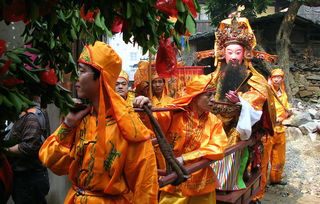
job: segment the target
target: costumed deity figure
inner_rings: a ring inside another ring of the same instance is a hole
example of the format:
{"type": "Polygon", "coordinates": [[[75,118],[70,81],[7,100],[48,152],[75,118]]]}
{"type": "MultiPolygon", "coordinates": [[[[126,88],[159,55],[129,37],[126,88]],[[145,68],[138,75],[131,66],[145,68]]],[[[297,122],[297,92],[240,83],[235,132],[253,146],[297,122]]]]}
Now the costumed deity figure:
{"type": "MultiPolygon", "coordinates": [[[[252,126],[260,120],[264,110],[267,115],[269,121],[274,121],[274,104],[271,90],[264,77],[255,70],[250,61],[253,57],[252,50],[256,44],[256,40],[253,32],[247,19],[240,17],[234,17],[222,21],[216,33],[215,50],[215,63],[218,67],[213,74],[213,81],[217,88],[217,92],[215,96],[216,101],[233,103],[241,105],[241,110],[239,114],[229,114],[228,112],[218,111],[221,107],[217,105],[213,108],[213,112],[223,121],[225,130],[228,137],[228,147],[235,145],[241,140],[245,140],[249,139],[252,133],[252,126]],[[248,81],[246,85],[239,87],[244,80],[252,72],[252,76],[248,81]]],[[[246,187],[243,178],[249,155],[248,148],[244,148],[243,150],[239,150],[227,156],[222,160],[215,162],[212,166],[218,177],[220,184],[219,190],[238,190],[246,187]]],[[[274,126],[271,122],[270,126],[274,126]]]]}
{"type": "MultiPolygon", "coordinates": [[[[206,158],[212,160],[218,160],[223,158],[225,149],[227,144],[227,138],[223,128],[222,123],[215,115],[210,112],[210,108],[214,88],[210,87],[211,76],[196,76],[186,87],[184,92],[185,96],[174,100],[171,106],[182,109],[181,111],[167,112],[156,112],[155,115],[162,129],[165,136],[172,148],[174,156],[182,163],[188,165],[202,158],[206,158]]],[[[177,186],[169,185],[161,188],[160,200],[159,202],[163,204],[168,203],[216,203],[215,192],[216,178],[211,167],[208,166],[192,174],[190,178],[183,183],[177,186]]],[[[141,106],[147,102],[140,102],[140,97],[135,99],[134,104],[141,106]]]]}
{"type": "Polygon", "coordinates": [[[268,175],[268,165],[270,161],[271,166],[270,175],[269,179],[271,184],[277,184],[284,185],[287,183],[283,181],[281,175],[282,175],[285,162],[286,142],[286,136],[285,134],[286,130],[285,126],[282,125],[282,121],[289,117],[292,114],[285,90],[284,77],[285,75],[283,70],[279,68],[271,70],[271,75],[268,82],[273,90],[276,98],[275,97],[276,119],[276,124],[274,128],[274,135],[263,138],[264,153],[263,154],[261,163],[262,171],[261,186],[261,190],[255,199],[259,199],[263,198],[267,181],[268,175]]]}
{"type": "Polygon", "coordinates": [[[150,138],[153,133],[144,126],[139,117],[124,101],[115,91],[115,84],[121,70],[121,59],[115,51],[107,44],[98,41],[93,45],[86,45],[78,60],[79,78],[76,84],[76,88],[79,98],[88,98],[92,103],[83,110],[76,112],[70,112],[57,130],[45,141],[40,150],[39,157],[42,162],[55,173],[59,175],[68,174],[71,181],[72,187],[66,196],[65,203],[129,203],[125,196],[130,190],[132,193],[132,203],[158,203],[158,189],[156,160],[150,138]]]}
{"type": "Polygon", "coordinates": [[[129,90],[129,77],[127,73],[125,71],[121,70],[121,71],[118,78],[116,82],[115,89],[116,91],[126,102],[128,104],[131,106],[134,104],[132,104],[134,97],[133,91],[129,90]]]}

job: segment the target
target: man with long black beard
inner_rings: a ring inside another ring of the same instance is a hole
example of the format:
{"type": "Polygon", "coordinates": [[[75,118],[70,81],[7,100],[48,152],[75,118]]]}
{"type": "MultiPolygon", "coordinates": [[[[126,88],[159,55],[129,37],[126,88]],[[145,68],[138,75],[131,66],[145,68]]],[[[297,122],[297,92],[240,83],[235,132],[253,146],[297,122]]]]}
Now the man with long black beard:
{"type": "MultiPolygon", "coordinates": [[[[274,105],[273,99],[270,95],[271,91],[264,77],[254,69],[250,61],[253,57],[252,50],[256,43],[255,37],[248,21],[246,18],[235,18],[222,21],[216,33],[215,52],[215,57],[217,68],[212,74],[217,88],[217,92],[215,96],[216,101],[232,103],[241,105],[241,111],[239,115],[233,116],[227,115],[223,113],[217,115],[223,121],[225,131],[228,137],[228,147],[232,146],[236,144],[241,140],[246,140],[250,138],[252,131],[252,126],[261,119],[264,103],[268,102],[269,113],[274,113],[274,105]],[[236,92],[237,88],[250,72],[253,74],[248,83],[236,92]]],[[[243,150],[239,150],[219,161],[214,163],[212,166],[217,175],[220,185],[219,190],[237,190],[247,188],[242,178],[248,159],[248,148],[243,150]]]]}

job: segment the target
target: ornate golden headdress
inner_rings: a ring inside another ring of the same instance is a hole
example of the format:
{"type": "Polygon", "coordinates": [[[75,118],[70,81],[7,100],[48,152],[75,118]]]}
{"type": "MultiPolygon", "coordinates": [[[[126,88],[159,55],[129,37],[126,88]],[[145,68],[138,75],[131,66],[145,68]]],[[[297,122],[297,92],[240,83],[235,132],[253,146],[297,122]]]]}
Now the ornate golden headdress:
{"type": "Polygon", "coordinates": [[[215,51],[216,61],[220,60],[225,58],[225,47],[231,44],[239,44],[243,46],[245,50],[244,56],[246,60],[250,60],[253,56],[252,51],[256,44],[256,39],[251,27],[247,18],[234,16],[233,18],[226,19],[221,22],[217,31],[215,34],[216,39],[215,44],[215,51]]]}

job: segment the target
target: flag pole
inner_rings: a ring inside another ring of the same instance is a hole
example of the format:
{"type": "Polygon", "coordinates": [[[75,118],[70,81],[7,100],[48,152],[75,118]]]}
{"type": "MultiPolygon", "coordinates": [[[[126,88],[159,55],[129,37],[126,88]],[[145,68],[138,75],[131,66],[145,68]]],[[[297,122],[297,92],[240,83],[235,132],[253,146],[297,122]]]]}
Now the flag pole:
{"type": "Polygon", "coordinates": [[[152,60],[152,54],[149,49],[149,58],[148,73],[149,89],[148,94],[151,101],[152,99],[152,81],[151,76],[152,60]]]}

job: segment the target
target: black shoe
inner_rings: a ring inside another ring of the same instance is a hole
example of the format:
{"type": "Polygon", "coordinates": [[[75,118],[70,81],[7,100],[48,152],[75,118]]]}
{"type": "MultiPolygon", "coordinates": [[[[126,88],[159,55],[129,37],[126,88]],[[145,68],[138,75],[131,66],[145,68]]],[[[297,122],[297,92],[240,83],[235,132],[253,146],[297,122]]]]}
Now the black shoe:
{"type": "Polygon", "coordinates": [[[261,201],[258,199],[254,201],[250,201],[250,203],[248,204],[261,204],[261,201]]]}
{"type": "Polygon", "coordinates": [[[279,181],[281,182],[273,182],[269,184],[271,185],[287,185],[287,182],[283,181],[279,181]]]}

